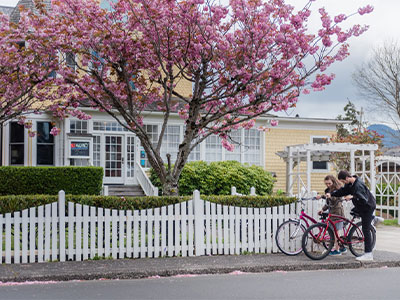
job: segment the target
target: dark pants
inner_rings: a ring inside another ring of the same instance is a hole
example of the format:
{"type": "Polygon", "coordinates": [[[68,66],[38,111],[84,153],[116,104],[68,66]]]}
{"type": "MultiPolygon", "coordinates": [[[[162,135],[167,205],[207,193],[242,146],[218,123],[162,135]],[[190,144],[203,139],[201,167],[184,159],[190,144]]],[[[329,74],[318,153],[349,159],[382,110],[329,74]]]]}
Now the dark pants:
{"type": "Polygon", "coordinates": [[[367,210],[369,211],[360,213],[362,224],[362,230],[364,237],[364,243],[365,253],[373,252],[372,251],[372,244],[371,227],[371,223],[374,217],[372,214],[373,214],[373,210],[367,210]]]}

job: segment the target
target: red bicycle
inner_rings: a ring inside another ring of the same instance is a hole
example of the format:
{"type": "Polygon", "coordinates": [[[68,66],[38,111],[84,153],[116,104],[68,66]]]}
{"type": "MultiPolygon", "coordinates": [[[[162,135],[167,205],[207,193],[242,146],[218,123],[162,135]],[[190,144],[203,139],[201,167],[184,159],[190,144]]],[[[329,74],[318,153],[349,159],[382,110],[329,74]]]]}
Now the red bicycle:
{"type": "MultiPolygon", "coordinates": [[[[306,255],[308,257],[314,260],[320,260],[328,256],[333,247],[335,240],[335,235],[340,246],[348,246],[352,254],[356,256],[361,256],[364,252],[364,236],[362,230],[362,222],[354,223],[354,219],[359,217],[358,213],[352,213],[353,218],[350,220],[344,217],[323,212],[321,216],[322,222],[311,225],[305,231],[302,238],[302,249],[306,255]],[[340,222],[344,222],[343,231],[343,235],[340,235],[337,230],[335,224],[340,222]]],[[[376,231],[372,224],[370,232],[372,241],[372,249],[375,245],[376,239],[376,231]]]]}

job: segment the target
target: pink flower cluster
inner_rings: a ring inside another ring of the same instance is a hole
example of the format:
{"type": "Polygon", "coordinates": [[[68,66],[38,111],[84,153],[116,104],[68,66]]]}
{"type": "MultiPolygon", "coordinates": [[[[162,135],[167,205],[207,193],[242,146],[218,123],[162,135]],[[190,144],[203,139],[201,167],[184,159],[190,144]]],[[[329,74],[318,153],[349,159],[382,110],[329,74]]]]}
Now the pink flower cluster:
{"type": "Polygon", "coordinates": [[[374,9],[374,7],[370,5],[368,5],[364,7],[358,9],[358,13],[361,15],[368,14],[366,13],[371,13],[374,9]]]}

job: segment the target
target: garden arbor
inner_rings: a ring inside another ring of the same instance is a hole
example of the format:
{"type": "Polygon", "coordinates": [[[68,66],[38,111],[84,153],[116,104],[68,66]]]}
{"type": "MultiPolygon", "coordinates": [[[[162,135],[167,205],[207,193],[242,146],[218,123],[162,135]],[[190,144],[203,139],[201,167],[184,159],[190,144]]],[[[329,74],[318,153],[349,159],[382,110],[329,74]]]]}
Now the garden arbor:
{"type": "Polygon", "coordinates": [[[284,151],[277,152],[277,155],[281,157],[286,163],[286,194],[292,196],[296,194],[302,197],[310,197],[312,189],[311,176],[313,166],[313,162],[322,161],[330,162],[334,159],[342,159],[348,161],[348,171],[352,174],[358,175],[369,187],[372,193],[375,195],[376,180],[375,165],[375,152],[379,147],[374,144],[361,144],[339,143],[325,143],[323,144],[304,144],[287,146],[284,151]]]}

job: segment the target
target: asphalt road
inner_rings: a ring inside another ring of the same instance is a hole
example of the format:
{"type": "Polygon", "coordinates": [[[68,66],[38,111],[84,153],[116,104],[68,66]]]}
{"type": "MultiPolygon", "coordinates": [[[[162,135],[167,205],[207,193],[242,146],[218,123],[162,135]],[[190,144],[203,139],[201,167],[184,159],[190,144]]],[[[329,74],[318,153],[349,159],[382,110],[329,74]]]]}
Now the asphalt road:
{"type": "Polygon", "coordinates": [[[11,286],[0,286],[0,299],[142,299],[293,299],[355,299],[400,299],[400,268],[370,268],[365,269],[320,271],[282,272],[242,274],[185,276],[162,278],[155,278],[132,280],[107,280],[64,282],[42,284],[27,284],[11,286]]]}

